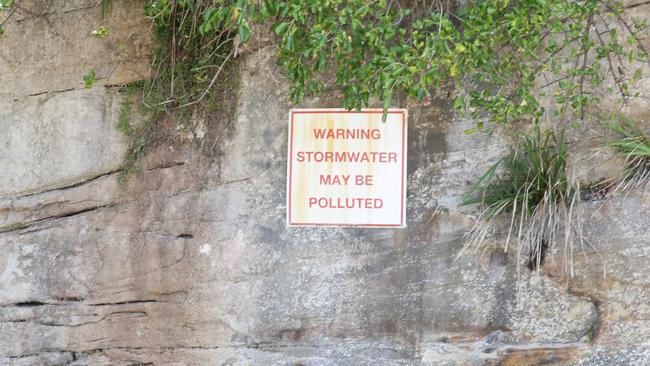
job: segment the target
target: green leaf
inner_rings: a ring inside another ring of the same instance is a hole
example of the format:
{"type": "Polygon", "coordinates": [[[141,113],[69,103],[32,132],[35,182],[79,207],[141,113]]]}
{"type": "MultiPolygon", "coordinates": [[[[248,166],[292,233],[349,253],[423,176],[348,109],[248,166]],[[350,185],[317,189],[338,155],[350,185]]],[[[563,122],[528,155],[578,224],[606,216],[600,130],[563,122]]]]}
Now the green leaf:
{"type": "Polygon", "coordinates": [[[498,167],[503,161],[503,159],[500,159],[488,169],[488,171],[481,176],[469,189],[467,193],[463,198],[460,203],[461,206],[480,202],[480,200],[477,200],[477,197],[472,197],[472,195],[485,190],[487,186],[491,183],[498,167]]]}
{"type": "Polygon", "coordinates": [[[453,101],[452,105],[454,109],[459,111],[464,110],[466,109],[466,105],[465,96],[463,95],[461,95],[454,98],[453,101]]]}
{"type": "Polygon", "coordinates": [[[239,36],[242,43],[246,43],[250,38],[250,30],[248,26],[245,22],[242,22],[239,26],[239,36]]]}
{"type": "Polygon", "coordinates": [[[286,22],[282,22],[275,26],[274,32],[278,35],[284,35],[288,28],[288,24],[286,22]]]}

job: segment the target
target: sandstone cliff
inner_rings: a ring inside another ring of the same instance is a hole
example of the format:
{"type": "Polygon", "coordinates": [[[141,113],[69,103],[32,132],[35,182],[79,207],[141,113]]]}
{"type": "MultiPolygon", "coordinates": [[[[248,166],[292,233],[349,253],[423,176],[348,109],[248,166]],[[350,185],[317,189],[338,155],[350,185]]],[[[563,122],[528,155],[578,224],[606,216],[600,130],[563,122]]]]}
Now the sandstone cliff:
{"type": "MultiPolygon", "coordinates": [[[[650,197],[642,192],[612,198],[601,208],[602,202],[585,203],[585,232],[594,246],[575,254],[577,277],[568,278],[550,261],[538,275],[525,269],[518,273],[511,253],[474,254],[456,258],[472,219],[456,205],[470,183],[507,149],[500,139],[462,133],[475,123],[454,115],[446,98],[409,106],[408,228],[396,230],[372,229],[286,228],[285,208],[288,85],[274,63],[274,47],[264,47],[242,59],[236,112],[219,141],[221,155],[202,154],[200,137],[188,138],[157,148],[124,188],[118,184],[118,172],[128,145],[116,127],[121,99],[116,86],[145,77],[150,55],[149,26],[139,1],[117,1],[107,23],[111,32],[107,40],[91,37],[99,11],[94,0],[54,1],[44,9],[40,1],[25,2],[25,10],[13,16],[0,43],[0,262],[0,364],[13,365],[402,365],[650,365],[650,251],[650,197]],[[97,87],[84,90],[80,75],[94,67],[100,79],[97,87]]],[[[336,96],[306,102],[306,106],[339,107],[336,96]]],[[[636,6],[633,11],[650,13],[650,4],[636,6]]],[[[640,104],[634,112],[641,118],[649,116],[640,104]]]]}

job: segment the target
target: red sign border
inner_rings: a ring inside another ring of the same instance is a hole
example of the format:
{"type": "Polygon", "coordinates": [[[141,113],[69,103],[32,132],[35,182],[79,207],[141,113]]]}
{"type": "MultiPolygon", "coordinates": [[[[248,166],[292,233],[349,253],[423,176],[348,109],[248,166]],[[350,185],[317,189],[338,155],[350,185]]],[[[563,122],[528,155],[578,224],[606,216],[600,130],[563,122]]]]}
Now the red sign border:
{"type": "Polygon", "coordinates": [[[343,109],[291,109],[289,112],[289,144],[288,149],[289,157],[287,162],[288,166],[287,191],[287,225],[291,227],[349,227],[402,228],[406,227],[405,219],[406,181],[405,177],[406,171],[406,161],[407,109],[390,110],[385,113],[390,114],[401,114],[402,118],[402,182],[401,203],[400,224],[351,224],[329,223],[299,223],[291,222],[291,196],[292,174],[293,150],[293,137],[294,115],[299,114],[381,114],[385,112],[381,109],[363,109],[360,111],[351,111],[343,109]]]}

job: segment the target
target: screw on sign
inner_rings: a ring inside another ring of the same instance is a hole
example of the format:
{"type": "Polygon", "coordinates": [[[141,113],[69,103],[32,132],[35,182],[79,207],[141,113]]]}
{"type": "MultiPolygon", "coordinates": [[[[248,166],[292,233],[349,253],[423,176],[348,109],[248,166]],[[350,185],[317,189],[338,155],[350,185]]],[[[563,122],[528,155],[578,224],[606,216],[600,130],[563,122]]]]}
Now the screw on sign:
{"type": "Polygon", "coordinates": [[[407,135],[407,111],[403,109],[388,109],[385,122],[382,109],[367,109],[359,111],[349,111],[341,109],[293,109],[289,115],[289,130],[287,180],[287,225],[293,226],[405,227],[407,135]]]}

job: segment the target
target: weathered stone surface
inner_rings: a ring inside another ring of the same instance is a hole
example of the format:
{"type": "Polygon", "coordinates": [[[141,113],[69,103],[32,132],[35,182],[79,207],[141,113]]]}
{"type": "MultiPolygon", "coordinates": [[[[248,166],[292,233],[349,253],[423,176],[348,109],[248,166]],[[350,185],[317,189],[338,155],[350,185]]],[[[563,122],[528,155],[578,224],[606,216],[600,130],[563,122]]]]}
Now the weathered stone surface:
{"type": "MultiPolygon", "coordinates": [[[[146,158],[141,171],[132,176],[126,188],[117,184],[118,169],[125,146],[114,126],[120,102],[111,87],[27,96],[48,87],[33,81],[25,82],[25,92],[13,91],[10,113],[1,112],[0,121],[11,133],[0,135],[0,165],[15,177],[3,177],[0,204],[0,364],[104,365],[161,364],[198,365],[537,365],[599,365],[648,363],[650,351],[644,342],[649,337],[646,260],[648,199],[640,193],[611,199],[598,211],[599,201],[586,205],[586,233],[599,255],[582,248],[575,256],[576,278],[566,278],[549,260],[541,273],[517,272],[512,253],[495,252],[458,257],[463,234],[472,223],[471,213],[457,208],[466,187],[505,151],[504,137],[462,133],[475,122],[454,116],[444,96],[426,103],[409,105],[408,228],[399,230],[308,228],[285,227],[287,85],[273,61],[274,47],[266,47],[243,60],[236,118],[223,133],[220,157],[202,155],[196,143],[188,142],[160,147],[146,158]],[[603,280],[601,267],[605,262],[609,273],[603,280]]],[[[306,102],[305,106],[338,107],[336,94],[306,102]]]]}
{"type": "Polygon", "coordinates": [[[606,201],[594,202],[587,206],[585,210],[586,221],[585,234],[589,244],[574,257],[576,276],[568,281],[571,291],[589,297],[598,307],[600,319],[592,335],[597,345],[605,349],[594,360],[601,359],[603,364],[612,357],[646,359],[650,357],[645,342],[650,336],[648,317],[650,313],[650,297],[648,291],[650,280],[650,272],[647,265],[647,249],[650,244],[650,231],[647,224],[650,203],[647,189],[630,194],[613,197],[606,201]],[[639,346],[629,350],[627,355],[625,348],[631,345],[639,346]]]}
{"type": "Polygon", "coordinates": [[[116,128],[120,107],[120,97],[116,92],[99,88],[91,90],[78,90],[20,98],[0,97],[0,103],[7,108],[0,109],[0,127],[3,131],[2,144],[0,144],[0,169],[8,174],[0,174],[0,197],[11,194],[20,195],[82,181],[118,169],[121,165],[126,148],[124,138],[116,128]]]}
{"type": "Polygon", "coordinates": [[[80,0],[64,1],[23,0],[17,2],[17,10],[4,26],[6,32],[0,40],[0,73],[3,81],[0,96],[21,96],[64,91],[83,87],[82,75],[95,68],[99,85],[119,85],[146,77],[150,62],[151,46],[150,22],[144,17],[143,2],[138,0],[113,1],[114,7],[101,20],[99,1],[80,0]],[[90,34],[103,24],[109,33],[103,38],[98,38],[90,34]]]}
{"type": "MultiPolygon", "coordinates": [[[[101,357],[114,361],[121,357],[143,363],[168,358],[200,363],[201,355],[185,355],[186,350],[219,350],[223,363],[246,364],[365,364],[369,362],[399,365],[457,359],[453,350],[458,346],[426,348],[430,342],[454,342],[458,338],[479,342],[494,331],[505,332],[508,342],[543,341],[577,341],[592,323],[592,304],[568,294],[547,280],[517,279],[509,256],[497,255],[482,261],[470,256],[455,260],[461,243],[460,236],[470,222],[454,208],[469,176],[461,167],[476,166],[475,176],[501,148],[462,133],[467,124],[444,121],[452,116],[439,106],[412,108],[410,158],[409,229],[403,230],[333,229],[288,229],[284,224],[287,103],[281,104],[286,84],[275,85],[277,78],[259,76],[274,74],[271,48],[252,56],[245,67],[239,117],[220,161],[201,156],[191,147],[159,151],[125,191],[116,184],[116,173],[108,172],[98,178],[32,195],[5,199],[2,212],[6,233],[2,234],[2,313],[6,330],[19,336],[3,339],[5,356],[12,357],[61,350],[97,360],[101,357]],[[540,316],[523,304],[531,297],[542,304],[573,304],[570,310],[551,311],[542,318],[554,327],[531,327],[540,316]],[[432,216],[439,205],[450,211],[432,216]],[[463,138],[473,149],[463,151],[463,138]],[[542,281],[537,292],[529,290],[542,281]],[[277,96],[265,91],[278,89],[277,96]],[[48,333],[47,343],[39,338],[48,333]],[[134,356],[134,349],[146,350],[134,356]]],[[[493,360],[500,356],[473,350],[478,360],[493,360]]]]}
{"type": "Polygon", "coordinates": [[[0,146],[0,169],[7,173],[0,175],[0,198],[9,194],[24,194],[81,181],[119,168],[126,148],[125,140],[115,128],[120,109],[120,99],[114,91],[102,88],[84,91],[82,76],[91,69],[96,69],[99,85],[118,85],[141,79],[146,75],[151,51],[150,23],[145,19],[141,1],[119,1],[102,21],[98,1],[17,1],[15,12],[7,20],[5,33],[0,40],[0,73],[2,80],[0,91],[0,126],[4,134],[0,146]],[[90,35],[101,23],[107,27],[109,33],[104,39],[90,35]]]}

